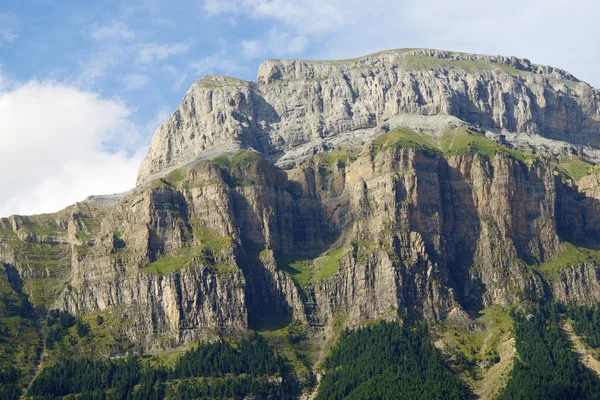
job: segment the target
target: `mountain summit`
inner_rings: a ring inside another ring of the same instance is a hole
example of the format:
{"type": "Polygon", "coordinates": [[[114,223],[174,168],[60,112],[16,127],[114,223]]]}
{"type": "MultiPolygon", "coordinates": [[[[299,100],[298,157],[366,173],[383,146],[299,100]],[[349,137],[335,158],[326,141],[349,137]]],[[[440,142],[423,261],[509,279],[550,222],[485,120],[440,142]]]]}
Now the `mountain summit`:
{"type": "MultiPolygon", "coordinates": [[[[414,371],[426,365],[435,382],[462,399],[468,390],[485,399],[499,394],[509,373],[513,383],[536,368],[512,367],[515,351],[526,363],[532,353],[519,346],[538,337],[524,332],[539,332],[539,343],[562,343],[553,359],[578,364],[559,323],[560,307],[598,303],[600,295],[600,92],[564,71],[515,58],[418,49],[388,51],[350,60],[332,61],[267,60],[260,66],[257,82],[208,75],[192,85],[179,108],[159,127],[139,171],[138,186],[122,196],[97,196],[53,214],[0,218],[0,318],[12,327],[0,332],[0,348],[22,349],[6,353],[2,362],[21,373],[5,379],[22,388],[36,375],[30,393],[58,396],[83,394],[90,388],[76,385],[126,369],[129,381],[102,382],[108,393],[125,393],[123,398],[142,398],[167,381],[173,398],[267,396],[315,396],[340,398],[335,376],[352,387],[365,372],[343,375],[360,343],[396,343],[389,353],[394,365],[422,357],[393,371],[403,376],[413,371],[416,391],[422,376],[414,371]],[[380,324],[355,335],[379,338],[356,342],[346,329],[368,326],[382,320],[406,324],[380,324]],[[216,343],[199,345],[172,364],[168,355],[202,340],[216,343]],[[102,371],[89,379],[68,371],[102,371]],[[465,381],[445,380],[449,369],[465,381]],[[326,368],[325,378],[317,385],[318,368],[326,368]],[[113,361],[134,354],[146,357],[113,361]]],[[[392,390],[400,379],[390,375],[385,386],[371,385],[369,391],[392,390]]],[[[518,392],[520,384],[510,384],[505,397],[518,392]]],[[[570,308],[575,322],[586,311],[570,308]]],[[[546,365],[542,370],[557,372],[560,368],[546,365]]],[[[596,383],[592,375],[575,374],[596,383]]],[[[372,352],[384,358],[381,348],[372,352]]]]}
{"type": "Polygon", "coordinates": [[[472,125],[496,135],[502,134],[520,147],[551,148],[555,153],[567,146],[588,146],[596,150],[600,145],[600,92],[563,70],[534,64],[527,60],[512,57],[490,56],[421,49],[407,49],[382,52],[350,60],[326,61],[267,60],[260,65],[256,82],[218,76],[207,76],[192,85],[178,110],[168,118],[155,134],[149,151],[140,168],[138,183],[157,176],[162,172],[198,159],[206,159],[216,154],[251,147],[281,167],[292,168],[312,155],[342,145],[360,145],[371,140],[385,131],[399,127],[409,127],[420,131],[437,132],[460,126],[472,125]]]}

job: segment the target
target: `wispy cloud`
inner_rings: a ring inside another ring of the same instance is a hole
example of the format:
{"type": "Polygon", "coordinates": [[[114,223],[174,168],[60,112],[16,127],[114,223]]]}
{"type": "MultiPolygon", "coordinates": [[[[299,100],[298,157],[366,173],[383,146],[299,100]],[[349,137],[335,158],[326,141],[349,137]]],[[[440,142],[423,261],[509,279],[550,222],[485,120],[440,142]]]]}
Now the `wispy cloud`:
{"type": "MultiPolygon", "coordinates": [[[[348,24],[348,18],[352,13],[353,3],[362,3],[355,0],[346,1],[336,0],[325,1],[321,0],[297,0],[293,1],[285,0],[204,0],[204,9],[210,15],[232,14],[251,17],[257,19],[266,19],[273,20],[294,28],[307,34],[315,34],[327,32],[348,24]]],[[[363,9],[373,6],[363,1],[363,9]]]]}
{"type": "Polygon", "coordinates": [[[216,74],[235,75],[247,70],[235,61],[234,62],[234,57],[229,56],[225,50],[221,49],[211,55],[200,59],[189,64],[190,68],[196,76],[200,77],[209,74],[216,74]]]}
{"type": "Polygon", "coordinates": [[[264,45],[261,41],[257,40],[243,40],[240,44],[242,51],[243,55],[248,58],[256,58],[261,56],[264,52],[264,45]]]}
{"type": "Polygon", "coordinates": [[[170,77],[172,81],[171,90],[172,92],[176,92],[180,90],[183,84],[187,81],[189,74],[187,70],[181,70],[173,65],[165,65],[162,70],[170,77]]]}
{"type": "Polygon", "coordinates": [[[134,38],[134,32],[130,29],[124,24],[120,22],[114,22],[108,25],[100,26],[96,25],[92,26],[91,33],[92,38],[98,41],[129,40],[134,38]]]}
{"type": "Polygon", "coordinates": [[[119,46],[111,46],[92,54],[88,59],[81,62],[80,65],[80,72],[75,80],[75,84],[80,87],[88,88],[93,87],[97,80],[105,76],[108,70],[116,65],[120,62],[120,56],[125,50],[119,46]]]}
{"type": "Polygon", "coordinates": [[[184,53],[191,47],[191,44],[187,43],[164,44],[152,43],[138,45],[139,49],[137,59],[138,64],[147,64],[164,60],[172,56],[184,53]]]}
{"type": "Polygon", "coordinates": [[[17,16],[12,13],[0,13],[0,47],[10,44],[16,41],[18,37],[17,30],[17,16]]]}
{"type": "Polygon", "coordinates": [[[145,87],[149,82],[148,76],[140,74],[134,73],[127,74],[122,78],[126,90],[139,90],[145,87]]]}
{"type": "Polygon", "coordinates": [[[278,28],[272,28],[262,39],[248,40],[243,40],[240,44],[243,56],[250,59],[254,59],[268,57],[293,57],[298,55],[305,51],[310,42],[309,38],[301,34],[296,34],[292,31],[278,28]]]}

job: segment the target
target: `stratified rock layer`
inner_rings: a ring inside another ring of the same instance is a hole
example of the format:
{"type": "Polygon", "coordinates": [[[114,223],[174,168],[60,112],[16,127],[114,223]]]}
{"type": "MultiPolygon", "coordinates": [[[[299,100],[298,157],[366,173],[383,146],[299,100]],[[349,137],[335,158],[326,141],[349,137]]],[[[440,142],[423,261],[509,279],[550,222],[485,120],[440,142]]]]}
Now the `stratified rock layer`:
{"type": "MultiPolygon", "coordinates": [[[[167,119],[155,134],[149,151],[140,168],[138,182],[142,182],[172,167],[182,165],[216,151],[233,151],[238,148],[252,147],[284,167],[292,167],[316,151],[326,151],[332,142],[351,141],[360,144],[385,129],[414,123],[414,115],[434,116],[447,115],[484,128],[526,134],[536,134],[573,144],[600,148],[600,92],[566,72],[555,68],[531,64],[528,60],[496,56],[487,56],[432,50],[396,50],[345,61],[315,61],[267,60],[259,68],[257,83],[226,77],[208,76],[195,83],[186,94],[179,109],[167,119]]],[[[429,129],[448,128],[439,121],[429,129]]]]}
{"type": "MultiPolygon", "coordinates": [[[[222,77],[206,77],[192,86],[179,109],[159,128],[140,170],[139,186],[120,198],[92,198],[55,214],[0,219],[0,260],[39,313],[55,307],[77,314],[118,315],[117,329],[147,350],[159,351],[225,335],[239,335],[252,328],[297,322],[311,327],[322,336],[331,334],[334,323],[354,327],[365,320],[415,318],[471,324],[468,312],[492,305],[512,306],[527,298],[551,298],[582,303],[600,300],[599,257],[594,256],[600,226],[597,170],[577,182],[567,177],[554,156],[516,151],[494,134],[506,130],[515,135],[534,133],[575,145],[600,146],[598,91],[561,70],[530,64],[527,60],[424,50],[386,52],[353,60],[335,62],[267,61],[260,67],[258,83],[222,77]],[[575,247],[565,241],[581,245],[576,258],[564,256],[575,247]]],[[[583,152],[573,148],[560,157],[586,165],[583,152]]]]}

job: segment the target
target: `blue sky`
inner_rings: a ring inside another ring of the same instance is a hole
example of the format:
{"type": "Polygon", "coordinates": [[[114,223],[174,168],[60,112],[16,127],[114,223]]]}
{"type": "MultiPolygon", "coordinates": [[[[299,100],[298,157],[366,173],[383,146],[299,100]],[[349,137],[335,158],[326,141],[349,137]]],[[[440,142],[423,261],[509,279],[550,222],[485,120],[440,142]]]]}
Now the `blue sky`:
{"type": "Polygon", "coordinates": [[[492,54],[515,55],[566,69],[595,86],[600,87],[600,24],[596,22],[600,7],[592,0],[573,0],[567,5],[560,1],[510,0],[495,3],[466,0],[443,1],[337,0],[138,0],[132,1],[0,0],[0,171],[11,170],[15,173],[0,178],[0,190],[9,195],[0,200],[0,216],[55,211],[90,194],[119,192],[134,186],[137,165],[146,152],[153,132],[167,115],[176,109],[185,92],[192,82],[209,73],[223,74],[254,80],[259,63],[266,58],[334,59],[353,57],[385,49],[408,47],[425,47],[492,54]]]}

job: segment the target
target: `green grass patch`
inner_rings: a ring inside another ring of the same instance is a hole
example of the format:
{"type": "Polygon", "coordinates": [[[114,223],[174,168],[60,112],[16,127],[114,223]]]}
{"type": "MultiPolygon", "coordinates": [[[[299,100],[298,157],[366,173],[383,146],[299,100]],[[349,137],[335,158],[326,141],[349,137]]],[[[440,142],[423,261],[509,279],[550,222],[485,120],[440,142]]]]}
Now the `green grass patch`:
{"type": "Polygon", "coordinates": [[[348,165],[355,161],[358,157],[351,149],[347,148],[342,148],[342,149],[331,151],[322,155],[323,160],[326,162],[329,167],[333,167],[336,163],[340,163],[344,166],[348,165]]]}
{"type": "Polygon", "coordinates": [[[524,161],[527,157],[527,153],[509,148],[499,144],[481,134],[473,132],[465,128],[448,131],[443,134],[440,145],[441,149],[446,156],[452,156],[473,153],[477,153],[488,157],[492,157],[500,153],[506,154],[520,161],[524,161]]]}
{"type": "Polygon", "coordinates": [[[262,156],[258,153],[254,151],[249,149],[245,149],[240,151],[231,157],[229,157],[226,155],[220,155],[212,159],[211,162],[222,167],[226,167],[230,169],[234,169],[238,167],[246,167],[251,164],[263,160],[262,156]]]}
{"type": "Polygon", "coordinates": [[[376,138],[372,143],[376,150],[385,150],[391,148],[415,148],[420,149],[433,156],[453,156],[476,153],[490,158],[498,154],[505,154],[513,158],[522,162],[532,157],[532,153],[512,149],[495,142],[484,135],[465,128],[458,129],[445,132],[439,140],[439,143],[434,142],[434,138],[424,133],[416,132],[405,128],[390,131],[376,138]]]}
{"type": "Polygon", "coordinates": [[[442,153],[433,142],[429,136],[423,133],[418,133],[406,128],[402,128],[393,130],[377,137],[372,143],[376,147],[381,150],[384,150],[392,148],[414,148],[421,149],[432,155],[438,155],[442,153]]]}
{"type": "Polygon", "coordinates": [[[231,162],[228,156],[224,155],[220,155],[210,160],[214,163],[220,166],[229,168],[231,166],[231,162]]]}
{"type": "Polygon", "coordinates": [[[191,248],[183,248],[172,251],[172,253],[164,255],[159,259],[140,269],[141,272],[167,274],[190,267],[195,260],[204,261],[209,261],[209,264],[216,265],[215,259],[209,259],[210,256],[206,253],[202,246],[198,246],[191,248]]]}
{"type": "Polygon", "coordinates": [[[559,270],[570,265],[577,265],[592,261],[597,263],[600,262],[600,251],[577,246],[568,242],[563,242],[561,245],[562,249],[554,260],[547,261],[535,267],[534,268],[540,272],[549,272],[559,270]]]}
{"type": "MultiPolygon", "coordinates": [[[[366,262],[368,256],[372,254],[377,248],[378,243],[373,241],[355,240],[351,240],[351,244],[359,262],[366,262]]],[[[394,234],[392,230],[388,234],[393,235],[394,234]]]]}
{"type": "Polygon", "coordinates": [[[245,167],[253,163],[261,161],[262,159],[261,155],[258,153],[249,149],[240,151],[231,158],[231,168],[236,169],[234,168],[241,167],[245,167]]]}
{"type": "Polygon", "coordinates": [[[153,180],[147,184],[146,188],[152,189],[158,187],[171,187],[171,184],[164,179],[166,178],[160,178],[153,180]]]}
{"type": "Polygon", "coordinates": [[[470,331],[457,327],[448,321],[430,326],[430,332],[443,343],[448,362],[455,371],[463,373],[473,379],[477,379],[481,371],[482,366],[490,366],[499,361],[498,346],[513,335],[513,322],[508,311],[499,306],[492,306],[482,310],[476,318],[476,323],[481,327],[477,331],[470,331]]]}
{"type": "Polygon", "coordinates": [[[294,281],[299,285],[303,287],[308,285],[311,281],[314,270],[314,266],[312,260],[301,259],[290,257],[282,257],[282,259],[279,263],[279,268],[289,274],[294,281]]]}
{"type": "Polygon", "coordinates": [[[206,226],[206,221],[199,219],[193,219],[188,222],[191,225],[194,238],[195,241],[204,249],[212,251],[218,251],[231,246],[232,242],[231,237],[217,235],[214,230],[206,226]]]}
{"type": "Polygon", "coordinates": [[[222,261],[218,253],[226,249],[231,248],[232,242],[231,237],[218,236],[213,230],[205,226],[205,221],[201,220],[189,220],[192,229],[195,246],[173,250],[171,253],[164,255],[159,259],[140,269],[143,272],[168,274],[172,272],[190,267],[195,260],[214,270],[217,274],[229,276],[234,273],[235,268],[227,263],[222,261]]]}
{"type": "Polygon", "coordinates": [[[279,329],[273,330],[265,330],[261,331],[261,335],[285,358],[298,376],[304,379],[308,379],[311,375],[311,366],[319,356],[314,351],[307,339],[308,327],[297,320],[279,329]]]}
{"type": "Polygon", "coordinates": [[[0,239],[17,239],[18,237],[17,233],[12,230],[8,229],[0,229],[0,239]]]}
{"type": "Polygon", "coordinates": [[[181,182],[185,179],[185,174],[183,170],[184,169],[176,169],[167,174],[166,179],[169,182],[173,184],[177,184],[181,182]]]}
{"type": "Polygon", "coordinates": [[[331,251],[326,255],[322,256],[317,259],[315,263],[317,268],[315,278],[317,281],[326,279],[334,275],[339,269],[340,265],[340,261],[347,252],[348,248],[341,247],[331,251]]]}
{"type": "Polygon", "coordinates": [[[86,232],[81,231],[77,233],[76,232],[75,236],[77,239],[82,240],[88,240],[92,238],[92,235],[86,232]]]}
{"type": "Polygon", "coordinates": [[[35,225],[28,225],[23,228],[23,232],[28,232],[36,236],[58,236],[59,234],[56,230],[46,226],[34,224],[35,225]]]}
{"type": "Polygon", "coordinates": [[[446,66],[468,70],[482,71],[483,70],[500,70],[513,75],[522,75],[527,74],[527,71],[519,70],[513,67],[501,64],[476,60],[455,60],[443,58],[431,57],[420,55],[409,55],[403,58],[403,62],[408,65],[419,68],[433,68],[446,66]]]}
{"type": "Polygon", "coordinates": [[[566,174],[576,182],[578,182],[584,177],[592,173],[594,170],[595,165],[589,162],[585,161],[575,161],[571,162],[560,163],[559,166],[566,174]]]}

